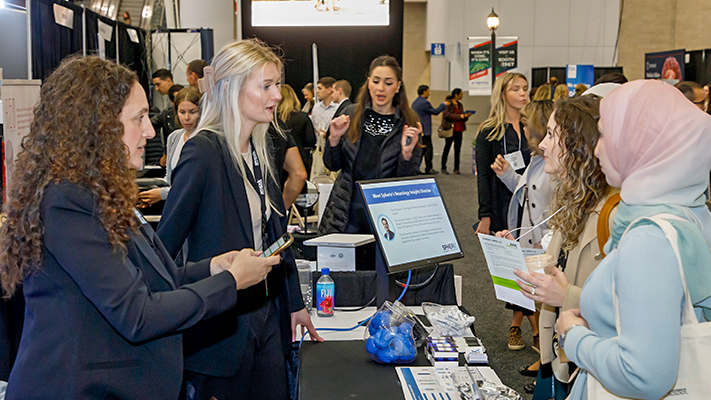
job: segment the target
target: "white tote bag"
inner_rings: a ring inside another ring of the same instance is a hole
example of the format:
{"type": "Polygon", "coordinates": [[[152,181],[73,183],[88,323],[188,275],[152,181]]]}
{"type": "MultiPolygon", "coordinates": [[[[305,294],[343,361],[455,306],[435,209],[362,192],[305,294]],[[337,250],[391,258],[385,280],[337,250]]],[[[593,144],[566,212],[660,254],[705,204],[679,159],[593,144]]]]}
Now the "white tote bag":
{"type": "MultiPolygon", "coordinates": [[[[711,322],[698,323],[690,297],[678,248],[677,231],[669,222],[662,218],[680,219],[679,217],[669,214],[660,214],[652,217],[638,219],[629,225],[628,230],[637,222],[643,219],[651,220],[662,229],[676,254],[684,291],[685,302],[683,310],[683,323],[681,327],[679,368],[676,382],[673,389],[662,399],[711,399],[711,322]]],[[[589,400],[623,399],[611,393],[592,375],[588,372],[587,381],[587,392],[589,400]]],[[[620,334],[620,319],[618,301],[613,281],[613,296],[617,333],[620,334]]]]}

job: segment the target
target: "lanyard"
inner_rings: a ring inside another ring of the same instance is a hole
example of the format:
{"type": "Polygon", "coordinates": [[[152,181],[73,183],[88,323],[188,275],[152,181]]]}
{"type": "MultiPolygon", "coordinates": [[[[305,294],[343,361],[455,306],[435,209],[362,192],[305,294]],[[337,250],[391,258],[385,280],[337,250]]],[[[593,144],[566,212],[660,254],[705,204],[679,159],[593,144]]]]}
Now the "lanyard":
{"type": "MultiPolygon", "coordinates": [[[[506,135],[505,132],[503,137],[504,141],[504,154],[508,154],[507,147],[506,139],[506,135]]],[[[518,146],[518,150],[521,150],[521,134],[519,134],[518,137],[519,141],[518,146]]]]}
{"type": "Polygon", "coordinates": [[[261,224],[262,248],[268,245],[268,238],[266,214],[266,200],[265,191],[262,172],[256,151],[250,136],[250,144],[252,149],[251,153],[254,173],[245,165],[245,173],[248,180],[259,196],[261,209],[261,224]]]}

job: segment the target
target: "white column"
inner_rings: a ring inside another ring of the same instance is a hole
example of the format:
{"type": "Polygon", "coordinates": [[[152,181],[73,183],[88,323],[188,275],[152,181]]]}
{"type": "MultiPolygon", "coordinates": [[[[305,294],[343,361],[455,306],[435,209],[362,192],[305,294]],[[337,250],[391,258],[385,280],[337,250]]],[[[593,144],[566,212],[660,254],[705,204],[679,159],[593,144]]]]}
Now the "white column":
{"type": "Polygon", "coordinates": [[[431,90],[438,90],[449,91],[448,83],[449,79],[449,64],[448,60],[451,55],[446,53],[453,51],[449,39],[450,8],[449,6],[450,0],[428,0],[426,14],[426,30],[425,51],[431,51],[431,43],[445,43],[445,57],[430,57],[430,86],[431,90]]]}
{"type": "Polygon", "coordinates": [[[214,45],[216,53],[224,46],[234,40],[235,0],[183,0],[180,4],[180,16],[181,28],[189,29],[192,28],[209,28],[213,29],[214,37],[214,45]]]}

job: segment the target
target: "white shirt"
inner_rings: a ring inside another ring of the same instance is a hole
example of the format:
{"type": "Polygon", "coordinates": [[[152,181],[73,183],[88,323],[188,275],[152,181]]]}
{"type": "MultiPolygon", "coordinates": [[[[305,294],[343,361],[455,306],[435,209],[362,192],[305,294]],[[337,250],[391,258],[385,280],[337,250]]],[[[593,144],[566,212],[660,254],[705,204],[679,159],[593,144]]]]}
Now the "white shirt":
{"type": "Polygon", "coordinates": [[[324,131],[328,130],[329,125],[340,103],[331,102],[328,106],[324,106],[323,102],[319,100],[315,105],[312,111],[311,117],[316,133],[320,130],[324,131]]]}

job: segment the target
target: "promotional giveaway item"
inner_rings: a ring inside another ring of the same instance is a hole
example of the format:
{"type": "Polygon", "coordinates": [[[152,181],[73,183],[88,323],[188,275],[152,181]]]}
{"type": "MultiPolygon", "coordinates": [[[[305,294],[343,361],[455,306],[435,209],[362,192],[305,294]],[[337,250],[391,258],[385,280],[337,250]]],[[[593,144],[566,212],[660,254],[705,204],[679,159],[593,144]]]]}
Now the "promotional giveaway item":
{"type": "Polygon", "coordinates": [[[365,334],[366,348],[372,359],[380,363],[391,363],[406,364],[414,361],[417,355],[417,349],[426,339],[428,335],[427,331],[411,311],[399,302],[392,303],[387,300],[369,321],[365,334]]]}

